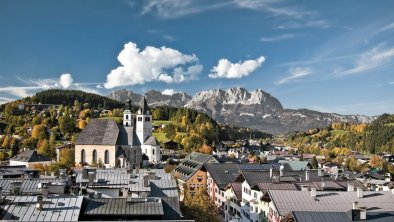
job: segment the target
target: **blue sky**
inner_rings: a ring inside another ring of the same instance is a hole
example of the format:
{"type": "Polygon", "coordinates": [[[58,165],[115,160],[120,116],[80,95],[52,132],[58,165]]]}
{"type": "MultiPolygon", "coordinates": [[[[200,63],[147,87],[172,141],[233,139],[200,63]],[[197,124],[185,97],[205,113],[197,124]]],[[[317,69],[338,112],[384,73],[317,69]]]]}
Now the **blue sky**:
{"type": "Polygon", "coordinates": [[[154,89],[161,91],[183,91],[192,95],[201,90],[239,86],[252,90],[260,88],[278,98],[286,108],[306,108],[326,112],[336,112],[342,114],[356,114],[377,115],[385,112],[394,113],[394,1],[318,1],[246,0],[207,1],[171,0],[111,1],[107,0],[81,1],[39,1],[0,0],[0,102],[4,102],[50,88],[80,89],[105,95],[114,90],[126,88],[141,93],[154,89]]]}

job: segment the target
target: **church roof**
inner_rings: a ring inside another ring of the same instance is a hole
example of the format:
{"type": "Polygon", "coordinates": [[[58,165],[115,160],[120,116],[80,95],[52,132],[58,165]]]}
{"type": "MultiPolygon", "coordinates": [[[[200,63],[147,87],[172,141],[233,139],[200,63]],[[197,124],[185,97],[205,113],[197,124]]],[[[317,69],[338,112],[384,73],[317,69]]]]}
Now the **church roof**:
{"type": "Polygon", "coordinates": [[[150,112],[149,107],[145,98],[145,96],[143,96],[141,102],[140,101],[140,106],[139,110],[141,111],[141,114],[150,115],[150,112]]]}
{"type": "Polygon", "coordinates": [[[160,145],[160,144],[157,139],[153,136],[150,136],[144,143],[144,145],[151,145],[153,146],[160,145]]]}
{"type": "Polygon", "coordinates": [[[44,156],[40,154],[39,154],[34,150],[28,150],[19,154],[13,158],[11,158],[11,161],[31,162],[40,162],[51,161],[51,159],[44,156]]]}
{"type": "Polygon", "coordinates": [[[119,133],[119,129],[117,124],[114,120],[108,119],[92,119],[83,131],[79,134],[75,144],[78,145],[116,145],[117,140],[119,133]]]}
{"type": "Polygon", "coordinates": [[[135,132],[134,127],[129,127],[119,126],[119,134],[117,142],[117,145],[139,145],[141,144],[135,132]]]}

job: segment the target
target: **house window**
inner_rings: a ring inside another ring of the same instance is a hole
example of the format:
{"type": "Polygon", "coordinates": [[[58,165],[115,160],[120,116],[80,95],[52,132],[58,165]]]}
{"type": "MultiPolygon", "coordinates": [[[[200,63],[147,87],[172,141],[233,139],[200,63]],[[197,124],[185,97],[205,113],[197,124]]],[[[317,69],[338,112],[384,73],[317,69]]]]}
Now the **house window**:
{"type": "Polygon", "coordinates": [[[97,151],[95,150],[93,150],[92,161],[93,163],[97,163],[97,151]]]}
{"type": "Polygon", "coordinates": [[[138,117],[138,121],[141,122],[142,121],[142,117],[138,117]]]}
{"type": "Polygon", "coordinates": [[[156,150],[152,149],[152,155],[155,155],[155,151],[156,150]]]}
{"type": "Polygon", "coordinates": [[[150,121],[150,117],[145,117],[145,122],[149,122],[150,121]]]}
{"type": "Polygon", "coordinates": [[[107,150],[105,151],[104,160],[105,164],[109,164],[109,151],[107,150]]]}
{"type": "Polygon", "coordinates": [[[86,161],[86,156],[85,151],[83,148],[81,151],[81,163],[85,163],[86,161]]]}
{"type": "Polygon", "coordinates": [[[127,121],[129,118],[129,116],[127,115],[125,117],[127,121]]]}

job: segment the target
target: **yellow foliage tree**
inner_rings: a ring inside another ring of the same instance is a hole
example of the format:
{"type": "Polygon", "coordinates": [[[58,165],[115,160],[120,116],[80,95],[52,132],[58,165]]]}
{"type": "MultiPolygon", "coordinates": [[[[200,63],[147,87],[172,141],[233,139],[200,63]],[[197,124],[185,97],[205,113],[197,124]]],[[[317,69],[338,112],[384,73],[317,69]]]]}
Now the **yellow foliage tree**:
{"type": "Polygon", "coordinates": [[[46,128],[45,125],[41,124],[37,125],[36,124],[33,128],[32,132],[32,136],[33,138],[41,140],[46,138],[47,136],[46,128]]]}

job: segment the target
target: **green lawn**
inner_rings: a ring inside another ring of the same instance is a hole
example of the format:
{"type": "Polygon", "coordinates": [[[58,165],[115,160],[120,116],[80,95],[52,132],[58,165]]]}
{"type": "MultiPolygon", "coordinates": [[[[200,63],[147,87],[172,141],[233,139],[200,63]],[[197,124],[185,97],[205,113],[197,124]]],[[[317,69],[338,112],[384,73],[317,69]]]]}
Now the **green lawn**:
{"type": "Polygon", "coordinates": [[[171,121],[167,120],[153,120],[153,125],[156,126],[160,126],[164,124],[164,125],[173,124],[175,124],[171,121]]]}
{"type": "Polygon", "coordinates": [[[119,123],[122,123],[123,119],[123,117],[100,117],[100,119],[112,119],[119,123]]]}
{"type": "Polygon", "coordinates": [[[155,136],[157,140],[161,143],[162,142],[166,142],[170,140],[166,137],[165,133],[159,133],[153,132],[153,136],[155,136]]]}

